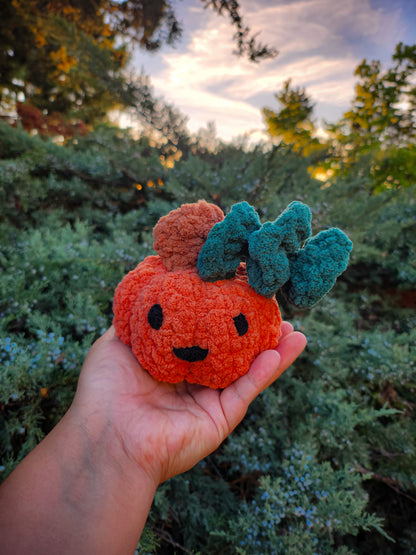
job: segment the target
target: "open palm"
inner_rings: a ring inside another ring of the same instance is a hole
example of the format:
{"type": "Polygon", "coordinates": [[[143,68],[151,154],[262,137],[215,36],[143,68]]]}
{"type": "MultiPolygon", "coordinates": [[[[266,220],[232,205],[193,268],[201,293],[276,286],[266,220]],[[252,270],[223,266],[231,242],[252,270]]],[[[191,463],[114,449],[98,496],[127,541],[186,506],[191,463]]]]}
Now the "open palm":
{"type": "Polygon", "coordinates": [[[85,361],[74,402],[87,422],[100,422],[101,427],[111,428],[116,443],[121,446],[132,460],[136,461],[157,484],[190,468],[216,448],[243,418],[250,403],[258,394],[280,376],[302,351],[306,343],[306,338],[285,321],[282,325],[282,335],[277,348],[260,354],[252,364],[248,373],[223,390],[216,390],[188,383],[171,384],[158,382],[141,367],[129,348],[118,339],[112,327],[93,345],[85,361]]]}

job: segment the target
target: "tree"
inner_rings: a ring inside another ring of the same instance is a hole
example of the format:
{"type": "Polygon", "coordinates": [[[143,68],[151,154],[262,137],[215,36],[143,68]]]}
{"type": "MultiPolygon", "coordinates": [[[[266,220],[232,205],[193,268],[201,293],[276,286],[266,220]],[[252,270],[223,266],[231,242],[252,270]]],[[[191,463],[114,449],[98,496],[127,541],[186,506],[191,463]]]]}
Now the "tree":
{"type": "Polygon", "coordinates": [[[262,111],[268,132],[272,138],[290,146],[297,152],[307,154],[315,147],[319,147],[320,143],[314,136],[317,131],[313,122],[312,117],[314,106],[311,101],[310,97],[306,94],[305,89],[297,87],[293,88],[290,79],[285,82],[282,90],[275,95],[276,100],[280,103],[281,109],[277,112],[265,107],[262,111]]]}
{"type": "Polygon", "coordinates": [[[282,108],[276,112],[264,107],[263,114],[267,126],[267,130],[271,137],[291,146],[294,151],[306,155],[318,152],[319,164],[313,171],[315,175],[321,174],[325,179],[341,172],[345,172],[360,162],[364,156],[368,157],[368,170],[372,178],[375,190],[408,186],[416,182],[416,88],[415,84],[416,70],[416,45],[409,46],[398,43],[392,56],[392,66],[384,71],[380,62],[363,60],[355,70],[357,81],[351,107],[338,122],[331,124],[324,124],[326,139],[317,140],[316,135],[317,130],[313,122],[313,105],[304,88],[292,88],[290,80],[285,83],[283,90],[275,95],[282,108]]]}
{"type": "Polygon", "coordinates": [[[348,169],[357,163],[364,156],[371,157],[370,170],[374,183],[374,190],[413,185],[416,181],[415,161],[416,157],[416,45],[409,46],[399,42],[392,57],[392,66],[383,71],[380,61],[363,61],[354,71],[358,79],[351,107],[337,124],[327,126],[327,131],[330,137],[331,147],[332,168],[348,169]]]}
{"type": "Polygon", "coordinates": [[[40,0],[15,0],[2,4],[0,24],[1,48],[0,65],[2,101],[26,100],[46,113],[59,112],[70,117],[78,116],[87,122],[100,118],[112,105],[126,103],[132,96],[132,89],[123,76],[122,71],[127,61],[127,51],[124,44],[116,45],[117,33],[106,20],[99,7],[90,2],[76,4],[70,1],[45,3],[40,0]]]}
{"type": "Polygon", "coordinates": [[[379,145],[401,147],[416,143],[416,87],[414,83],[414,78],[416,74],[416,45],[407,46],[399,42],[392,57],[393,66],[383,71],[380,61],[375,60],[368,62],[364,59],[355,71],[358,81],[350,110],[346,112],[340,122],[332,129],[343,143],[342,135],[344,135],[349,144],[353,144],[360,149],[379,145]]]}
{"type": "MultiPolygon", "coordinates": [[[[181,27],[176,17],[170,0],[49,0],[5,0],[0,7],[0,101],[4,108],[9,104],[14,105],[17,100],[29,102],[45,113],[59,112],[70,118],[81,118],[89,124],[103,118],[110,108],[138,105],[143,95],[139,83],[127,75],[126,68],[132,48],[137,45],[153,52],[164,43],[173,44],[181,35],[181,27]]],[[[275,55],[275,51],[259,44],[242,21],[239,4],[234,0],[201,0],[206,7],[210,7],[218,14],[228,13],[232,24],[237,28],[235,37],[240,55],[246,55],[253,60],[275,55]]]]}
{"type": "Polygon", "coordinates": [[[214,11],[220,15],[224,14],[228,14],[232,26],[236,28],[234,38],[237,44],[237,50],[235,51],[239,56],[246,55],[250,61],[256,62],[262,59],[275,57],[278,53],[276,49],[270,47],[257,42],[255,34],[250,37],[250,28],[244,25],[240,10],[239,3],[235,0],[200,0],[207,7],[211,7],[214,11]]]}

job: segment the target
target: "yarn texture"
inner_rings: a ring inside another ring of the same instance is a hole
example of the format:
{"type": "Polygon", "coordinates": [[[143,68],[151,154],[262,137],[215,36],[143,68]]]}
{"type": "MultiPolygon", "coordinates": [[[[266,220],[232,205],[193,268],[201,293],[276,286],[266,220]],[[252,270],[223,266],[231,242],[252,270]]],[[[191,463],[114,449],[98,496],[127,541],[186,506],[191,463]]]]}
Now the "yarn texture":
{"type": "Polygon", "coordinates": [[[248,239],[253,232],[261,227],[260,219],[252,206],[244,201],[233,206],[231,211],[222,222],[215,225],[209,235],[209,240],[203,246],[199,255],[197,265],[199,273],[202,279],[210,281],[215,281],[218,279],[226,279],[234,276],[241,261],[241,257],[247,250],[248,239]]]}
{"type": "Polygon", "coordinates": [[[185,380],[214,388],[224,388],[247,371],[252,361],[261,351],[276,347],[280,334],[281,315],[275,300],[265,298],[254,292],[246,280],[238,277],[213,283],[202,281],[195,268],[169,272],[158,256],[148,258],[129,274],[118,288],[114,302],[114,323],[118,335],[126,344],[131,345],[134,354],[142,366],[157,380],[175,383],[185,380]],[[156,311],[161,315],[161,325],[152,326],[148,317],[155,305],[161,308],[156,311]],[[240,335],[238,321],[243,319],[242,314],[248,324],[246,332],[240,335]]]}
{"type": "Polygon", "coordinates": [[[290,302],[300,308],[310,308],[334,286],[337,277],[348,267],[348,254],[352,248],[352,243],[342,231],[336,228],[332,228],[321,232],[313,238],[307,240],[303,249],[298,252],[296,256],[290,255],[290,278],[284,286],[283,291],[290,302]]]}
{"type": "Polygon", "coordinates": [[[248,249],[250,255],[247,261],[247,268],[250,283],[255,290],[266,297],[271,297],[289,279],[291,272],[289,255],[299,251],[303,243],[311,233],[311,214],[309,208],[300,202],[292,202],[274,223],[266,222],[261,228],[250,235],[248,249]]]}
{"type": "Polygon", "coordinates": [[[198,256],[213,226],[224,219],[224,215],[219,207],[202,200],[194,204],[186,204],[162,217],[153,230],[154,248],[158,253],[167,269],[172,271],[176,268],[191,268],[196,266],[198,256]]]}
{"type": "Polygon", "coordinates": [[[227,216],[216,206],[203,201],[193,204],[186,204],[162,217],[154,229],[154,247],[158,254],[149,256],[124,278],[116,289],[113,304],[115,330],[119,338],[130,347],[141,365],[157,380],[172,383],[185,381],[215,388],[224,388],[247,372],[254,358],[262,351],[276,347],[281,333],[281,315],[274,295],[280,287],[291,302],[302,308],[310,307],[328,292],[347,265],[352,243],[342,231],[335,228],[321,232],[311,239],[311,214],[308,206],[295,201],[274,221],[262,225],[255,209],[245,202],[235,204],[227,216]]]}

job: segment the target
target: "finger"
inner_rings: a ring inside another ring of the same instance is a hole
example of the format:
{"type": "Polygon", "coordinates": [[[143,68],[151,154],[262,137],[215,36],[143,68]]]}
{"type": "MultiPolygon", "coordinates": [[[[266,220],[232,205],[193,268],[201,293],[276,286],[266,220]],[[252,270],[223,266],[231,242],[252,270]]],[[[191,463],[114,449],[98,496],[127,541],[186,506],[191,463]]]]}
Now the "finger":
{"type": "Polygon", "coordinates": [[[280,342],[282,338],[292,332],[293,332],[294,329],[292,324],[291,323],[286,321],[282,321],[281,326],[281,333],[280,342]]]}
{"type": "Polygon", "coordinates": [[[94,355],[97,351],[99,352],[105,345],[112,341],[117,340],[117,336],[116,336],[114,327],[110,326],[91,346],[84,362],[85,367],[85,362],[89,361],[94,355]]]}
{"type": "Polygon", "coordinates": [[[97,341],[102,342],[107,341],[118,340],[118,338],[116,334],[115,329],[113,325],[111,325],[97,341]]]}
{"type": "Polygon", "coordinates": [[[307,343],[306,337],[300,332],[293,332],[282,338],[276,350],[280,354],[281,360],[280,366],[282,370],[282,372],[288,368],[301,353],[304,349],[307,343]]]}
{"type": "Polygon", "coordinates": [[[255,360],[251,366],[249,372],[237,380],[222,392],[220,399],[223,411],[228,423],[230,431],[241,421],[245,414],[249,405],[257,395],[277,379],[293,362],[298,357],[305,347],[307,341],[305,336],[299,332],[292,332],[285,336],[274,351],[266,351],[260,354],[255,360]],[[279,357],[275,357],[273,353],[279,354],[279,357]]]}
{"type": "Polygon", "coordinates": [[[91,347],[84,361],[83,368],[87,368],[92,365],[93,367],[98,365],[101,367],[107,363],[113,363],[115,359],[117,362],[125,361],[127,356],[132,364],[136,364],[137,361],[132,352],[131,348],[127,346],[117,337],[114,326],[110,326],[103,334],[103,335],[96,340],[91,347]]]}
{"type": "Polygon", "coordinates": [[[246,374],[234,382],[223,391],[220,396],[221,405],[230,431],[239,423],[246,413],[248,406],[257,395],[273,380],[278,377],[280,362],[280,354],[275,350],[268,350],[260,354],[254,361],[246,374]]]}

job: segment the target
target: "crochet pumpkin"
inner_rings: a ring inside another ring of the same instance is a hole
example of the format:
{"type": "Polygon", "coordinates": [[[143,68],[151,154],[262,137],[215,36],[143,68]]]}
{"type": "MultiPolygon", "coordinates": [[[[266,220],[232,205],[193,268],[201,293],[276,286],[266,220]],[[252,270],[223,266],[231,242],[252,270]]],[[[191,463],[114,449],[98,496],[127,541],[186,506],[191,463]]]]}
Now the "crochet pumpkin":
{"type": "Polygon", "coordinates": [[[194,204],[186,204],[162,217],[153,230],[154,244],[158,256],[149,256],[124,278],[116,290],[114,300],[114,324],[117,335],[132,351],[142,366],[157,380],[173,383],[184,381],[222,389],[247,372],[252,361],[262,351],[276,347],[280,336],[281,315],[274,295],[280,287],[291,302],[302,308],[313,306],[334,284],[336,279],[346,268],[352,244],[342,231],[332,228],[311,238],[311,213],[307,206],[299,202],[292,202],[276,221],[262,225],[254,208],[245,202],[234,205],[226,217],[216,205],[200,201],[194,204]]]}

